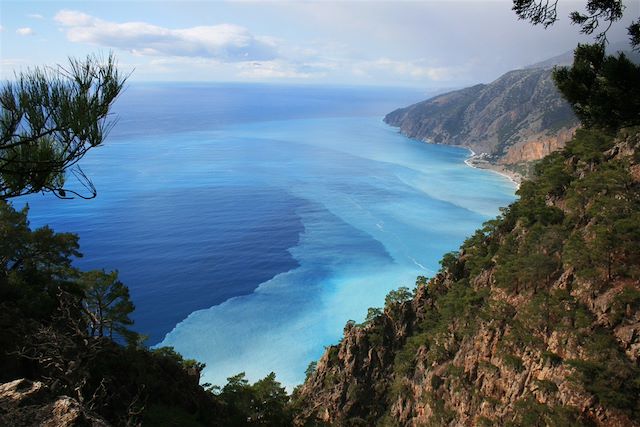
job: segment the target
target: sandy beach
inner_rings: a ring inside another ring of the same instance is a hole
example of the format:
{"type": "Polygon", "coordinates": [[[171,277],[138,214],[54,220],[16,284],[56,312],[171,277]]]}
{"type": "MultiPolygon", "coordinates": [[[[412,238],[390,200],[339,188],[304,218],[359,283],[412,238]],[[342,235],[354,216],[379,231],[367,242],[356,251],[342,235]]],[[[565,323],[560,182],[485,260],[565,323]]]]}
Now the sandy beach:
{"type": "Polygon", "coordinates": [[[524,179],[524,177],[518,173],[508,169],[503,166],[492,163],[485,158],[482,154],[478,155],[473,150],[469,149],[471,154],[469,158],[465,160],[465,164],[471,167],[490,170],[503,176],[507,178],[515,184],[518,188],[524,179]]]}

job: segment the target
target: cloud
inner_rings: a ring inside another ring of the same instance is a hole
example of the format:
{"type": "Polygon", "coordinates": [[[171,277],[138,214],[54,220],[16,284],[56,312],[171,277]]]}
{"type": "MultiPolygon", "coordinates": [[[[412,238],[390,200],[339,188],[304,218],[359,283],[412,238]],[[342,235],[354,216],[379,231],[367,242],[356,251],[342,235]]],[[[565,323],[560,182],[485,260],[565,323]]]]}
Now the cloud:
{"type": "Polygon", "coordinates": [[[263,61],[247,61],[231,63],[208,58],[178,57],[157,57],[145,64],[150,68],[146,71],[156,74],[171,73],[178,69],[189,70],[190,75],[199,79],[205,76],[209,78],[214,74],[228,80],[235,80],[240,77],[249,80],[298,79],[308,79],[324,77],[329,67],[321,63],[304,63],[292,62],[282,59],[263,61]]]}
{"type": "Polygon", "coordinates": [[[33,19],[37,19],[41,20],[44,19],[44,16],[40,14],[32,13],[34,14],[29,14],[26,16],[33,19]]]}
{"type": "Polygon", "coordinates": [[[433,81],[446,81],[455,79],[459,75],[461,70],[455,67],[432,66],[425,60],[402,61],[385,58],[380,58],[372,61],[362,61],[354,63],[352,73],[357,76],[367,76],[372,77],[380,73],[391,73],[403,77],[419,80],[426,78],[433,81]]]}
{"type": "Polygon", "coordinates": [[[5,67],[13,67],[22,65],[27,63],[24,59],[12,58],[0,58],[0,66],[5,67]]]}
{"type": "Polygon", "coordinates": [[[81,12],[69,10],[61,10],[54,16],[54,20],[60,24],[67,27],[76,27],[91,26],[94,21],[100,21],[87,14],[81,12]]]}
{"type": "Polygon", "coordinates": [[[304,65],[296,65],[284,61],[274,60],[272,61],[255,61],[238,64],[239,76],[252,79],[267,79],[280,78],[303,79],[322,77],[324,74],[317,71],[314,67],[304,65]]]}
{"type": "Polygon", "coordinates": [[[21,36],[30,36],[35,34],[34,30],[32,28],[28,27],[21,27],[23,28],[18,28],[15,33],[21,36]]]}
{"type": "Polygon", "coordinates": [[[62,10],[53,17],[66,31],[67,38],[73,42],[93,44],[125,50],[137,55],[148,56],[167,56],[211,58],[226,62],[257,61],[268,61],[277,58],[277,45],[273,38],[254,36],[245,27],[229,24],[222,24],[210,26],[198,26],[181,29],[172,29],[141,22],[130,22],[118,23],[106,21],[81,12],[70,10],[62,10]]]}

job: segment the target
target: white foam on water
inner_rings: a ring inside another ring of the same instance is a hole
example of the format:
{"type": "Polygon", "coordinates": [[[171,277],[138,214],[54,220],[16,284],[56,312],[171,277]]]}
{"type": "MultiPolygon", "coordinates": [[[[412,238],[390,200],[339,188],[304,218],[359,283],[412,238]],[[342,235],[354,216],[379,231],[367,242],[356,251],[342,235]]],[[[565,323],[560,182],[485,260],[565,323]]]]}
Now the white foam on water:
{"type": "Polygon", "coordinates": [[[310,203],[309,207],[298,212],[305,229],[297,246],[289,250],[300,266],[260,285],[252,294],[231,299],[217,306],[195,312],[175,327],[159,345],[173,346],[185,356],[208,364],[201,380],[223,386],[227,377],[244,371],[252,382],[273,371],[289,390],[303,381],[306,366],[321,355],[325,346],[337,342],[347,319],[362,321],[369,307],[381,307],[388,291],[402,286],[413,287],[417,275],[433,275],[443,254],[458,247],[462,240],[485,220],[497,214],[499,206],[513,197],[513,188],[497,175],[465,166],[465,150],[416,144],[369,119],[323,119],[265,123],[229,129],[229,134],[242,139],[248,148],[261,146],[280,147],[283,153],[283,164],[258,164],[252,172],[257,178],[310,203]],[[288,153],[307,149],[311,153],[301,157],[303,164],[287,166],[288,153]],[[362,169],[360,173],[342,169],[336,157],[362,169]]]}

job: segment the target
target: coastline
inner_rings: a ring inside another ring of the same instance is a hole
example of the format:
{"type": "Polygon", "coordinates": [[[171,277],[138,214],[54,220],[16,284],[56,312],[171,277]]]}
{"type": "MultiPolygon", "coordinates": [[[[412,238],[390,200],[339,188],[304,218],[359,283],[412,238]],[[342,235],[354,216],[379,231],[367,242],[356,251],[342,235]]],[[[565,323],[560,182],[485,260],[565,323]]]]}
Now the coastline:
{"type": "MultiPolygon", "coordinates": [[[[495,164],[488,161],[484,153],[476,154],[471,148],[462,146],[461,148],[465,148],[470,151],[470,156],[463,161],[469,167],[488,170],[498,174],[506,178],[514,184],[517,190],[525,179],[522,175],[506,168],[504,166],[495,164]]],[[[451,146],[453,145],[432,142],[428,140],[423,140],[415,139],[415,140],[423,143],[439,145],[447,145],[451,146]]],[[[407,136],[400,131],[406,138],[407,136]]],[[[407,138],[414,139],[409,137],[407,138]]]]}
{"type": "Polygon", "coordinates": [[[486,169],[503,176],[510,180],[516,187],[517,190],[524,179],[523,176],[500,165],[495,164],[488,161],[483,154],[478,155],[471,149],[467,147],[471,154],[464,162],[466,164],[471,167],[481,169],[486,169]]]}

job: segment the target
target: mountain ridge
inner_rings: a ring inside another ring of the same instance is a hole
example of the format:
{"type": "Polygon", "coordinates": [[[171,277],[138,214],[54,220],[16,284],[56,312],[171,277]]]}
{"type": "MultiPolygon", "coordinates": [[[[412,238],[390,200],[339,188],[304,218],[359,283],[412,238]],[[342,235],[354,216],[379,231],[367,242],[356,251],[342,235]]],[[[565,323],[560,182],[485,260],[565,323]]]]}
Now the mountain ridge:
{"type": "Polygon", "coordinates": [[[467,147],[477,154],[482,154],[486,164],[476,162],[476,166],[487,167],[526,176],[530,168],[530,162],[538,160],[553,151],[562,147],[571,136],[579,124],[570,106],[561,96],[554,84],[551,70],[546,68],[529,68],[508,72],[489,84],[479,84],[463,89],[446,93],[392,112],[385,116],[384,121],[388,124],[399,128],[400,132],[408,137],[427,142],[467,147]]]}

